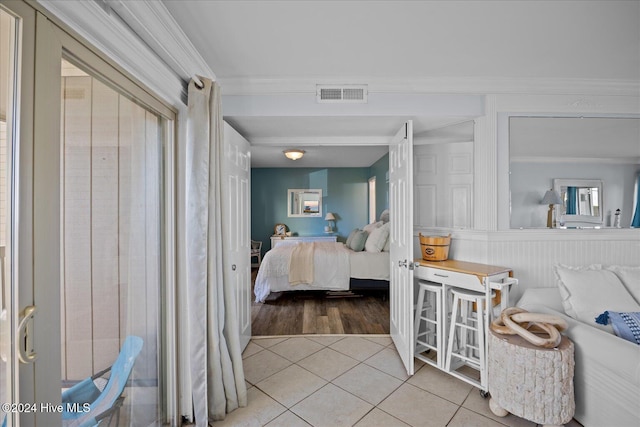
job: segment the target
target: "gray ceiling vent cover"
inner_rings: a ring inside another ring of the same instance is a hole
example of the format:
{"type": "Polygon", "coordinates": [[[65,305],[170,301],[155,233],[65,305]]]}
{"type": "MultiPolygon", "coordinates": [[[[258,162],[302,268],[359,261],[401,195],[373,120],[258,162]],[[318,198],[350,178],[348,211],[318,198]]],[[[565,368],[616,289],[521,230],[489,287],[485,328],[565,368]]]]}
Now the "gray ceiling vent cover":
{"type": "Polygon", "coordinates": [[[367,103],[368,93],[368,85],[317,85],[316,95],[318,103],[367,103]]]}

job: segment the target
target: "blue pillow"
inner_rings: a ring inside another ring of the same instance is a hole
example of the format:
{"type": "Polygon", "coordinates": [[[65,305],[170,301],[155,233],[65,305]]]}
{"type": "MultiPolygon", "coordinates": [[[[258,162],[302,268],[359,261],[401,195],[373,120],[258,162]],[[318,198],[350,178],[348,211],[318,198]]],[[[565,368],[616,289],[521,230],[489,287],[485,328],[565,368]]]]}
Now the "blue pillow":
{"type": "Polygon", "coordinates": [[[356,229],[353,229],[346,240],[345,246],[350,247],[353,239],[357,232],[360,231],[358,228],[354,228],[356,229]]]}
{"type": "Polygon", "coordinates": [[[350,242],[349,248],[354,251],[357,252],[363,251],[368,235],[367,231],[361,230],[357,230],[352,238],[350,242]]]}
{"type": "Polygon", "coordinates": [[[605,325],[611,322],[614,332],[617,336],[634,343],[640,345],[640,312],[622,312],[606,311],[601,314],[595,319],[596,323],[605,325]]]}

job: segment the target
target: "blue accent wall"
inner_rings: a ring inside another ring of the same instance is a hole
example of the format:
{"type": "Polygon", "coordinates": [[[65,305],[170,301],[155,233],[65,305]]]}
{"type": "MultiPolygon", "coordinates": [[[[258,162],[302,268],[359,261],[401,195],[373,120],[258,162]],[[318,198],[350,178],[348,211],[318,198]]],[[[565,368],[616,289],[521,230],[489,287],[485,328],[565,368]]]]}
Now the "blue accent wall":
{"type": "MultiPolygon", "coordinates": [[[[270,249],[270,238],[273,234],[275,223],[285,223],[290,231],[299,235],[324,235],[324,228],[328,223],[323,219],[327,212],[333,212],[337,219],[335,223],[338,240],[344,241],[353,228],[360,228],[368,223],[368,179],[376,173],[377,190],[388,193],[388,184],[385,184],[385,174],[388,169],[388,154],[370,167],[364,168],[255,168],[251,170],[251,239],[263,241],[263,253],[270,249]],[[322,217],[299,218],[287,216],[287,189],[323,189],[322,217]],[[377,176],[381,173],[382,177],[377,176]]],[[[379,205],[386,200],[377,195],[379,205]]]]}

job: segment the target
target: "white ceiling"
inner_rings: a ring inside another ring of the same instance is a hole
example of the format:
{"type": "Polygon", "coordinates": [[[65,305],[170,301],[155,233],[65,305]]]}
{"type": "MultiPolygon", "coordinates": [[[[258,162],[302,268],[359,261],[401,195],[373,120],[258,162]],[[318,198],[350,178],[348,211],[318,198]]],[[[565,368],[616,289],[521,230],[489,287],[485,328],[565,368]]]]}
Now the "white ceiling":
{"type": "Polygon", "coordinates": [[[464,76],[623,79],[637,80],[640,67],[640,53],[637,48],[640,37],[640,6],[637,1],[360,1],[231,1],[163,0],[164,4],[222,83],[231,78],[255,79],[264,78],[284,78],[379,77],[391,79],[464,76]]]}
{"type": "MultiPolygon", "coordinates": [[[[289,81],[359,83],[404,83],[431,78],[532,78],[637,80],[640,73],[640,2],[633,1],[269,1],[161,0],[214,72],[225,95],[225,87],[257,87],[261,82],[276,81],[281,83],[289,81]]],[[[319,165],[369,165],[379,157],[381,148],[353,147],[370,137],[374,144],[394,134],[406,117],[347,118],[335,117],[237,117],[224,117],[253,144],[253,166],[272,167],[319,165]],[[283,161],[282,149],[301,146],[309,152],[299,162],[283,161]]],[[[416,133],[426,132],[460,120],[444,117],[416,119],[416,133]]]]}

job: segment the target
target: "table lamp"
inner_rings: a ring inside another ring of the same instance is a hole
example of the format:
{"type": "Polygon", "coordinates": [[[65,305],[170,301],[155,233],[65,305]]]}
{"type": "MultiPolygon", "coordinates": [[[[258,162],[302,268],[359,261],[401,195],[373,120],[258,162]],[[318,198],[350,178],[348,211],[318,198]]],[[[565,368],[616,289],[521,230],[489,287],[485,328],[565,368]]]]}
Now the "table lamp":
{"type": "Polygon", "coordinates": [[[548,215],[547,216],[547,228],[555,228],[554,205],[559,205],[563,204],[562,200],[560,196],[557,191],[550,189],[545,194],[541,202],[541,204],[549,205],[548,215]]]}
{"type": "Polygon", "coordinates": [[[329,212],[328,212],[325,217],[324,219],[329,222],[327,227],[325,227],[325,232],[329,233],[333,233],[333,229],[331,221],[335,221],[337,219],[336,218],[333,213],[329,212]]]}

